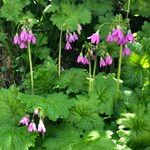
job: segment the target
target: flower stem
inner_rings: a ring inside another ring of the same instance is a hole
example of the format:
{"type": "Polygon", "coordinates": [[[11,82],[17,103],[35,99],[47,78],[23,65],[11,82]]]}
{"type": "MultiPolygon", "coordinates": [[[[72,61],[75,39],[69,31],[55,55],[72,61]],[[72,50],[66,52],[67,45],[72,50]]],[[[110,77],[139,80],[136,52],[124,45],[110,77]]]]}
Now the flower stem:
{"type": "Polygon", "coordinates": [[[62,41],[62,31],[63,33],[62,29],[62,27],[60,33],[59,47],[59,56],[58,60],[59,58],[58,63],[58,75],[60,78],[61,68],[61,55],[62,41]]]}
{"type": "Polygon", "coordinates": [[[120,82],[119,84],[120,79],[121,71],[122,57],[122,46],[120,46],[119,59],[118,69],[117,76],[117,100],[119,96],[119,92],[120,88],[119,86],[120,82]]]}
{"type": "Polygon", "coordinates": [[[30,73],[31,87],[31,93],[34,94],[34,86],[33,73],[32,59],[31,51],[30,44],[28,44],[28,55],[29,59],[30,73]]]}
{"type": "Polygon", "coordinates": [[[93,92],[94,84],[95,77],[96,71],[97,61],[97,57],[95,57],[94,66],[93,71],[93,75],[92,79],[93,77],[92,84],[92,90],[93,92]]]}
{"type": "Polygon", "coordinates": [[[92,78],[91,73],[92,73],[91,70],[91,60],[89,56],[89,93],[91,93],[92,87],[92,81],[91,83],[92,79],[91,76],[92,78]]]}

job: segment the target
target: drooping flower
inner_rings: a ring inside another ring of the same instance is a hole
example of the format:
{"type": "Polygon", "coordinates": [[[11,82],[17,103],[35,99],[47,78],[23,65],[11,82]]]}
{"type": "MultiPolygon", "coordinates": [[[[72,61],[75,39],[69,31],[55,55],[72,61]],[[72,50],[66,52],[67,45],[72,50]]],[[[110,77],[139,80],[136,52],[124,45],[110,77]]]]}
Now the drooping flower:
{"type": "Polygon", "coordinates": [[[30,132],[35,131],[37,131],[36,124],[33,122],[31,122],[28,127],[28,131],[30,132]]]}
{"type": "Polygon", "coordinates": [[[21,50],[22,49],[27,48],[27,44],[25,42],[21,42],[19,46],[21,50]]]}
{"type": "Polygon", "coordinates": [[[123,49],[122,54],[124,56],[129,56],[131,53],[131,51],[127,46],[123,49]]]}
{"type": "Polygon", "coordinates": [[[125,37],[126,43],[130,42],[133,43],[134,41],[134,37],[130,30],[129,30],[126,36],[125,37]]]}
{"type": "Polygon", "coordinates": [[[89,37],[86,39],[91,39],[91,43],[92,43],[95,44],[93,43],[98,44],[100,41],[99,31],[97,31],[97,32],[93,34],[89,37]]]}
{"type": "Polygon", "coordinates": [[[28,125],[30,121],[29,116],[27,115],[25,116],[20,120],[20,124],[28,126],[28,125]]]}
{"type": "Polygon", "coordinates": [[[102,67],[106,66],[106,64],[103,58],[101,57],[99,62],[99,66],[102,67]]]}
{"type": "Polygon", "coordinates": [[[39,121],[38,128],[38,132],[45,133],[46,131],[45,125],[44,124],[41,118],[39,121]]]}
{"type": "Polygon", "coordinates": [[[88,59],[85,55],[83,63],[84,65],[89,64],[89,63],[88,59]]]}
{"type": "Polygon", "coordinates": [[[27,42],[28,38],[28,33],[26,29],[25,28],[21,31],[20,36],[20,40],[24,42],[27,42]]]}
{"type": "Polygon", "coordinates": [[[31,32],[33,31],[29,31],[27,42],[30,43],[35,44],[36,43],[36,39],[33,33],[31,32]]]}
{"type": "Polygon", "coordinates": [[[113,38],[111,34],[112,33],[109,33],[106,38],[106,41],[111,43],[112,41],[113,43],[113,38]]]}
{"type": "Polygon", "coordinates": [[[123,40],[124,36],[120,26],[118,26],[118,27],[112,30],[112,34],[113,40],[114,42],[118,42],[119,40],[123,40]]]}
{"type": "Polygon", "coordinates": [[[122,46],[126,44],[126,41],[124,37],[122,39],[118,39],[118,43],[117,41],[118,45],[122,45],[122,46]]]}
{"type": "Polygon", "coordinates": [[[82,27],[79,23],[77,26],[77,30],[78,34],[81,34],[82,27]]]}
{"type": "Polygon", "coordinates": [[[108,54],[107,55],[105,58],[105,61],[106,65],[111,65],[113,60],[111,56],[108,54]]]}
{"type": "Polygon", "coordinates": [[[75,41],[75,38],[73,34],[71,33],[69,33],[68,41],[71,43],[75,41]]]}
{"type": "Polygon", "coordinates": [[[77,63],[82,63],[83,65],[84,61],[84,58],[82,52],[81,52],[77,59],[77,63]]]}
{"type": "Polygon", "coordinates": [[[73,33],[74,39],[77,40],[78,40],[78,37],[76,33],[74,31],[73,33]]]}
{"type": "Polygon", "coordinates": [[[65,46],[66,51],[67,50],[71,50],[72,48],[72,47],[69,41],[68,40],[65,46]]]}
{"type": "Polygon", "coordinates": [[[13,44],[20,44],[20,40],[18,34],[16,34],[13,39],[13,44]]]}

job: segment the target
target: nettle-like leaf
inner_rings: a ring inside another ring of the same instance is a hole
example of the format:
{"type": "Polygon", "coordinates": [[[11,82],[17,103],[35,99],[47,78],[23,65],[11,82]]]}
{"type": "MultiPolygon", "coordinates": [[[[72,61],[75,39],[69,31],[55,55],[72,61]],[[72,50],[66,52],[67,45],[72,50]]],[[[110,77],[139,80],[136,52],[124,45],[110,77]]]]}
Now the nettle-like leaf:
{"type": "MultiPolygon", "coordinates": [[[[90,23],[91,19],[91,11],[89,10],[81,4],[80,5],[76,5],[76,6],[73,4],[65,3],[61,3],[60,8],[59,10],[58,10],[52,15],[51,20],[55,26],[56,25],[59,29],[62,29],[62,26],[64,30],[69,29],[67,30],[73,31],[77,29],[77,25],[79,24],[83,24],[90,23]]],[[[53,10],[53,5],[51,7],[53,10]]]]}
{"type": "Polygon", "coordinates": [[[36,139],[37,134],[33,133],[28,133],[26,128],[24,127],[19,127],[19,122],[23,115],[25,115],[25,106],[18,100],[17,99],[18,94],[18,90],[13,86],[8,89],[9,90],[1,89],[0,92],[0,105],[1,109],[0,118],[0,149],[5,150],[19,150],[19,149],[23,150],[27,150],[30,148],[28,147],[33,147],[35,142],[35,137],[36,139]]]}
{"type": "MultiPolygon", "coordinates": [[[[43,65],[38,65],[38,66],[34,68],[34,86],[35,94],[45,94],[52,93],[55,80],[57,79],[57,68],[54,62],[51,58],[46,59],[43,65]]],[[[29,73],[25,76],[27,77],[23,80],[23,84],[25,87],[27,92],[30,93],[31,91],[30,92],[31,86],[30,79],[30,75],[29,73]]]]}
{"type": "Polygon", "coordinates": [[[103,130],[104,124],[103,119],[99,116],[98,111],[98,107],[100,102],[97,95],[86,96],[78,95],[77,98],[76,102],[75,100],[75,105],[71,111],[69,117],[67,121],[69,122],[79,129],[83,130],[88,131],[92,129],[96,129],[103,130]]]}
{"type": "Polygon", "coordinates": [[[81,69],[77,69],[73,68],[69,70],[67,70],[63,72],[62,73],[57,83],[57,87],[61,89],[66,89],[66,92],[69,93],[77,93],[87,91],[87,81],[86,76],[87,78],[87,74],[86,70],[81,69]]]}
{"type": "Polygon", "coordinates": [[[44,142],[43,146],[44,148],[45,146],[46,150],[50,149],[53,150],[71,150],[69,149],[76,150],[80,150],[78,149],[87,150],[100,150],[98,149],[108,150],[108,149],[112,150],[115,148],[115,144],[109,138],[105,132],[100,132],[97,130],[92,130],[89,132],[85,134],[79,132],[77,129],[70,126],[66,126],[58,129],[54,129],[53,132],[49,138],[44,142]]]}
{"type": "Polygon", "coordinates": [[[5,0],[4,3],[5,4],[1,7],[0,12],[0,16],[4,18],[6,18],[7,21],[16,21],[18,20],[19,22],[18,18],[20,18],[22,13],[22,9],[31,2],[28,1],[30,0],[21,1],[23,0],[5,0]]]}
{"type": "Polygon", "coordinates": [[[150,27],[150,23],[146,21],[145,21],[143,26],[142,27],[142,31],[139,31],[138,34],[141,38],[146,37],[144,38],[149,38],[150,37],[150,33],[149,29],[150,27]]]}
{"type": "Polygon", "coordinates": [[[99,111],[100,113],[104,113],[108,115],[112,115],[113,113],[114,104],[116,97],[117,90],[116,85],[117,85],[116,80],[115,80],[113,75],[111,74],[110,74],[106,76],[102,75],[103,74],[98,74],[96,77],[94,84],[94,92],[96,92],[101,102],[99,106],[99,111]]]}
{"type": "Polygon", "coordinates": [[[55,121],[59,118],[65,119],[67,118],[69,114],[69,110],[74,104],[73,100],[68,98],[68,96],[64,94],[60,93],[56,94],[58,93],[51,94],[49,95],[45,98],[41,96],[35,95],[30,95],[19,93],[18,99],[21,100],[22,103],[26,104],[29,112],[33,112],[34,109],[38,107],[40,107],[42,110],[44,114],[44,115],[48,116],[49,119],[55,121]]]}

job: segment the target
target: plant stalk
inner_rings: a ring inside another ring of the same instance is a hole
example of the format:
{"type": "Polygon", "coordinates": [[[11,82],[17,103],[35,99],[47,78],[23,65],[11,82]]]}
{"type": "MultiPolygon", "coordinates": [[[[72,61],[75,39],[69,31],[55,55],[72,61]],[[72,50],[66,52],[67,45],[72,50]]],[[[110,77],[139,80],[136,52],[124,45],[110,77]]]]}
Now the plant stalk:
{"type": "Polygon", "coordinates": [[[28,55],[29,59],[30,73],[31,87],[31,93],[34,94],[34,86],[33,73],[32,59],[31,51],[30,44],[28,44],[28,55]]]}
{"type": "Polygon", "coordinates": [[[62,29],[62,27],[60,33],[59,47],[59,52],[58,65],[58,75],[60,78],[61,68],[61,55],[62,41],[62,31],[63,33],[62,29]]]}
{"type": "Polygon", "coordinates": [[[92,82],[91,78],[92,80],[91,76],[92,78],[91,72],[92,74],[91,67],[91,60],[89,56],[89,95],[91,93],[92,87],[92,83],[91,80],[92,82]]]}

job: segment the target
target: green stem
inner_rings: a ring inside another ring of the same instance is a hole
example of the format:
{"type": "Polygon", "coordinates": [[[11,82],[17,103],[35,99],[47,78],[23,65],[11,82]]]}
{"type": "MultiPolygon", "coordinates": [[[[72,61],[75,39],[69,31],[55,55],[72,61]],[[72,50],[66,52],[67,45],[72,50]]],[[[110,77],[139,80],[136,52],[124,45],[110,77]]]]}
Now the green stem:
{"type": "Polygon", "coordinates": [[[92,87],[92,86],[91,82],[92,84],[91,80],[91,76],[92,78],[91,73],[91,60],[89,56],[89,93],[91,93],[92,87]]]}
{"type": "Polygon", "coordinates": [[[62,31],[63,33],[62,29],[62,27],[60,33],[59,47],[59,54],[58,67],[58,75],[60,78],[61,68],[61,55],[62,41],[62,31]]]}
{"type": "Polygon", "coordinates": [[[96,57],[94,62],[93,75],[92,80],[93,78],[92,83],[92,90],[93,92],[94,84],[95,77],[96,71],[97,61],[97,57],[96,57]]]}
{"type": "Polygon", "coordinates": [[[34,94],[34,86],[33,73],[32,60],[31,51],[30,44],[28,44],[28,55],[29,59],[30,73],[31,87],[31,93],[34,94]]]}
{"type": "Polygon", "coordinates": [[[122,46],[120,46],[119,60],[118,68],[117,77],[117,100],[119,96],[119,94],[120,86],[119,88],[120,82],[119,84],[120,79],[121,71],[122,57],[122,46]]]}
{"type": "Polygon", "coordinates": [[[130,6],[131,0],[128,0],[128,3],[127,14],[126,18],[128,18],[128,17],[130,10],[130,6]]]}
{"type": "Polygon", "coordinates": [[[110,24],[110,22],[106,22],[102,24],[101,24],[98,29],[99,31],[101,27],[107,24],[110,24]]]}

